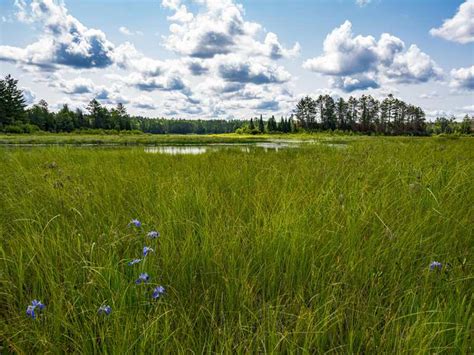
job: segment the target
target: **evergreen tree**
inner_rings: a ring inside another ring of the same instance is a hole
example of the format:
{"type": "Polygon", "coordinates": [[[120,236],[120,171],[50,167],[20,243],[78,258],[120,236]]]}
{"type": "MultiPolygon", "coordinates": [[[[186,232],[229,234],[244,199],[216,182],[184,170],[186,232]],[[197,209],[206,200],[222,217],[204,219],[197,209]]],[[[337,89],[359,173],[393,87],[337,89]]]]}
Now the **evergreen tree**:
{"type": "Polygon", "coordinates": [[[295,111],[295,115],[297,119],[300,126],[306,129],[313,129],[315,125],[314,125],[316,118],[316,102],[311,97],[307,96],[299,101],[296,107],[295,111]]]}
{"type": "Polygon", "coordinates": [[[88,129],[86,128],[90,128],[90,123],[87,117],[83,114],[82,110],[78,109],[77,108],[75,114],[77,118],[76,120],[77,124],[76,128],[82,129],[83,128],[88,129]]]}
{"type": "Polygon", "coordinates": [[[26,114],[25,109],[26,105],[23,93],[17,86],[19,80],[15,80],[11,75],[7,75],[3,80],[0,80],[0,127],[2,126],[19,124],[24,122],[26,118],[26,114]]]}
{"type": "Polygon", "coordinates": [[[264,133],[265,131],[265,127],[262,115],[260,115],[260,118],[258,122],[259,127],[258,128],[260,132],[260,133],[264,133]]]}
{"type": "Polygon", "coordinates": [[[67,104],[64,104],[60,111],[56,114],[56,127],[58,131],[63,132],[71,132],[73,131],[75,127],[74,122],[75,116],[74,112],[70,110],[67,104]]]}
{"type": "Polygon", "coordinates": [[[465,134],[471,134],[473,131],[473,123],[474,123],[473,119],[469,117],[470,116],[466,114],[460,126],[460,133],[465,134]]]}
{"type": "Polygon", "coordinates": [[[358,128],[356,127],[358,116],[358,102],[356,98],[352,96],[348,99],[347,115],[346,122],[348,128],[355,131],[358,128]]]}
{"type": "Polygon", "coordinates": [[[276,132],[278,129],[277,123],[274,116],[272,115],[269,119],[267,123],[267,131],[270,132],[276,132]]]}
{"type": "Polygon", "coordinates": [[[338,99],[336,106],[336,113],[335,111],[336,117],[336,125],[338,129],[340,129],[344,130],[347,128],[346,125],[346,121],[348,106],[344,99],[342,97],[338,99]]]}
{"type": "Polygon", "coordinates": [[[109,124],[108,119],[109,114],[108,110],[104,107],[95,99],[94,99],[92,100],[91,100],[87,108],[89,112],[91,118],[92,124],[92,128],[99,129],[106,129],[109,124]]]}
{"type": "MultiPolygon", "coordinates": [[[[124,105],[122,103],[118,103],[116,108],[113,108],[110,113],[111,123],[111,128],[117,130],[124,130],[127,128],[125,122],[130,119],[129,118],[124,105]]],[[[143,123],[145,123],[144,120],[143,123]]],[[[144,130],[145,131],[146,127],[144,130]]]]}
{"type": "Polygon", "coordinates": [[[29,123],[37,126],[40,130],[47,131],[50,123],[53,121],[52,113],[49,112],[48,105],[46,101],[42,99],[38,103],[34,105],[27,111],[27,115],[29,123]]]}
{"type": "Polygon", "coordinates": [[[321,106],[322,112],[321,121],[323,129],[329,130],[327,129],[334,130],[336,127],[336,108],[335,103],[333,99],[330,95],[326,95],[321,98],[322,105],[321,106]]]}
{"type": "Polygon", "coordinates": [[[249,130],[252,131],[256,128],[255,127],[252,117],[250,120],[249,126],[249,130]]]}

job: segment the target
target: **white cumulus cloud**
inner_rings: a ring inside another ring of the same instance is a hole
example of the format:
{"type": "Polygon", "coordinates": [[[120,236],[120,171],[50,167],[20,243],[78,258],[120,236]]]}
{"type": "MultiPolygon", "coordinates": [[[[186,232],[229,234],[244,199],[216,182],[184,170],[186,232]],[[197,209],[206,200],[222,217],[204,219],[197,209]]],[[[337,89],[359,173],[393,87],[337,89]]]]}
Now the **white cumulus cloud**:
{"type": "Polygon", "coordinates": [[[112,43],[108,41],[104,33],[100,30],[88,28],[68,13],[64,3],[57,3],[52,0],[32,0],[29,5],[22,1],[15,2],[18,9],[17,18],[24,22],[41,24],[43,31],[37,41],[23,48],[4,45],[0,46],[0,60],[29,65],[34,65],[46,69],[53,69],[57,66],[68,66],[76,68],[103,68],[112,64],[112,54],[114,47],[112,43]]]}
{"type": "Polygon", "coordinates": [[[450,87],[457,90],[466,91],[474,91],[474,65],[469,67],[454,69],[450,72],[451,76],[450,87]]]}
{"type": "Polygon", "coordinates": [[[431,29],[429,33],[433,36],[439,37],[449,41],[457,42],[463,44],[474,42],[474,0],[468,0],[460,6],[457,13],[451,18],[444,21],[441,27],[431,29]]]}
{"type": "Polygon", "coordinates": [[[347,92],[369,88],[378,88],[382,82],[407,83],[422,83],[433,79],[437,80],[442,77],[442,71],[432,59],[415,45],[411,45],[407,50],[403,41],[394,36],[384,32],[378,41],[372,36],[353,35],[351,21],[345,21],[341,26],[334,29],[326,38],[323,45],[323,55],[304,61],[303,68],[332,77],[330,81],[332,85],[347,92]]]}

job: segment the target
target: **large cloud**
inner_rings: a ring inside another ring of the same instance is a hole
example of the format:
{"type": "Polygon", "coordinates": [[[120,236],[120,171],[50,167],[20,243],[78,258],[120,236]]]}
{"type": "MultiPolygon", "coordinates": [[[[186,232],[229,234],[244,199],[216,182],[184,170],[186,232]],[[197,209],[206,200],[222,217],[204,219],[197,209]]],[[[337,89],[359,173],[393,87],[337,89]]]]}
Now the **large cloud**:
{"type": "MultiPolygon", "coordinates": [[[[170,33],[162,39],[164,46],[179,56],[175,59],[163,60],[149,57],[138,51],[132,43],[113,44],[101,30],[87,27],[69,13],[63,0],[16,0],[17,18],[33,27],[38,33],[37,41],[25,47],[0,46],[0,60],[16,63],[23,69],[29,71],[35,80],[71,97],[83,107],[93,96],[105,104],[114,104],[121,101],[141,110],[154,110],[164,114],[174,112],[176,116],[225,117],[234,116],[237,111],[245,117],[257,110],[278,112],[285,114],[290,111],[294,98],[286,85],[292,85],[292,77],[277,60],[298,56],[300,49],[298,42],[292,48],[284,47],[276,33],[266,31],[260,24],[245,20],[243,6],[231,0],[187,0],[186,4],[180,0],[162,0],[162,6],[170,11],[170,33]],[[98,85],[93,81],[96,72],[109,80],[109,85],[98,85]],[[192,82],[197,80],[197,87],[191,91],[192,82]],[[82,74],[74,79],[79,69],[82,74]],[[84,69],[93,69],[90,75],[84,69]]],[[[141,34],[122,26],[116,26],[123,35],[141,34]]]]}
{"type": "Polygon", "coordinates": [[[430,30],[430,34],[433,36],[439,37],[447,40],[464,44],[470,43],[474,41],[474,0],[468,0],[461,5],[453,18],[445,20],[440,28],[434,28],[430,30]]]}
{"type": "Polygon", "coordinates": [[[104,33],[100,30],[87,28],[75,18],[70,15],[62,2],[57,4],[51,0],[33,0],[28,5],[23,1],[15,2],[19,8],[18,18],[25,22],[38,23],[42,26],[42,33],[38,41],[23,48],[8,46],[0,46],[0,60],[32,65],[52,69],[56,66],[68,66],[76,68],[105,68],[113,63],[112,55],[114,48],[113,44],[108,41],[104,33]]]}
{"type": "Polygon", "coordinates": [[[372,36],[353,35],[351,22],[345,21],[341,26],[333,30],[325,39],[321,56],[307,60],[302,67],[306,69],[332,77],[332,85],[347,92],[379,87],[381,82],[388,81],[398,83],[419,83],[426,82],[432,79],[439,79],[443,72],[430,57],[419,49],[416,45],[411,45],[406,51],[404,42],[398,38],[386,33],[382,34],[378,41],[372,36]]]}
{"type": "Polygon", "coordinates": [[[271,32],[267,33],[263,43],[256,38],[262,30],[262,26],[254,22],[245,21],[243,17],[243,7],[232,0],[194,0],[200,10],[194,14],[188,11],[187,7],[178,0],[163,0],[162,5],[175,13],[167,19],[173,22],[170,27],[170,35],[164,38],[166,47],[176,53],[194,58],[209,59],[219,55],[233,53],[244,53],[250,55],[257,55],[266,56],[272,59],[295,56],[299,53],[300,47],[297,42],[292,49],[285,49],[279,41],[277,35],[271,32]]]}
{"type": "MultiPolygon", "coordinates": [[[[167,18],[172,22],[169,35],[163,38],[165,47],[179,55],[190,75],[202,77],[196,90],[201,98],[200,104],[205,106],[204,111],[211,115],[222,115],[235,110],[251,112],[252,108],[277,110],[286,109],[287,105],[277,105],[272,102],[276,97],[269,97],[293,78],[283,67],[275,62],[281,59],[294,57],[299,54],[300,48],[298,42],[291,48],[284,47],[275,33],[265,31],[260,24],[244,20],[244,8],[232,0],[191,0],[193,12],[180,0],[162,0],[162,6],[172,11],[173,15],[167,18]]],[[[292,99],[291,95],[278,94],[285,102],[292,99]]],[[[188,114],[193,110],[185,110],[188,114]]],[[[288,89],[282,91],[288,94],[288,89]]]]}

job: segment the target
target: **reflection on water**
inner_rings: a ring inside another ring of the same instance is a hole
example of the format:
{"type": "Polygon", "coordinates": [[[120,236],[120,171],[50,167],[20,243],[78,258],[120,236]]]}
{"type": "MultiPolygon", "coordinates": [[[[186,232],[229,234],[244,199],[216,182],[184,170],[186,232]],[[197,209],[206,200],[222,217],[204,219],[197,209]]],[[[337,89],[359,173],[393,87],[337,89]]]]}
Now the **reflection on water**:
{"type": "Polygon", "coordinates": [[[340,149],[341,148],[347,148],[347,144],[333,141],[322,142],[318,141],[281,140],[272,140],[274,141],[251,143],[215,143],[196,145],[167,145],[148,147],[145,148],[145,153],[177,155],[197,155],[225,149],[236,149],[245,153],[250,153],[251,151],[260,149],[266,152],[277,152],[284,149],[298,148],[306,144],[322,144],[326,146],[340,149]]]}
{"type": "Polygon", "coordinates": [[[146,153],[162,154],[175,155],[197,155],[202,154],[207,152],[208,147],[198,146],[159,146],[157,147],[146,147],[145,150],[146,153]]]}
{"type": "MultiPolygon", "coordinates": [[[[144,151],[147,153],[174,155],[198,155],[213,151],[225,149],[236,149],[245,153],[249,153],[253,150],[257,149],[261,149],[266,152],[279,152],[280,150],[300,147],[304,144],[312,144],[317,143],[311,141],[307,142],[294,140],[295,141],[285,140],[275,141],[252,143],[219,143],[200,145],[171,145],[161,146],[145,147],[144,151]]],[[[347,144],[323,142],[316,142],[319,144],[323,144],[326,146],[340,149],[341,148],[347,148],[347,144]]]]}
{"type": "Polygon", "coordinates": [[[282,143],[272,142],[262,142],[260,143],[231,143],[227,144],[223,143],[201,145],[197,146],[193,145],[176,145],[160,146],[146,147],[144,151],[147,153],[175,155],[199,155],[207,152],[225,149],[236,149],[242,152],[249,153],[254,149],[262,149],[266,152],[272,151],[277,152],[282,149],[298,147],[299,144],[282,143]]]}

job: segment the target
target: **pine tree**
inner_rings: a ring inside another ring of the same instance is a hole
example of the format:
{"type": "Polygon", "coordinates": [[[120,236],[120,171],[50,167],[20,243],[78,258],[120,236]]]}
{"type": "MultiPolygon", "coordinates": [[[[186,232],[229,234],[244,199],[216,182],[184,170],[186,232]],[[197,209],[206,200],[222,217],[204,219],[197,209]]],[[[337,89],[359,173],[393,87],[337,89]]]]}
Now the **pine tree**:
{"type": "Polygon", "coordinates": [[[358,101],[355,97],[351,96],[348,100],[347,116],[346,123],[350,129],[355,130],[356,130],[356,126],[358,115],[358,101]]]}
{"type": "Polygon", "coordinates": [[[76,128],[90,128],[90,124],[88,119],[87,118],[80,109],[76,109],[75,116],[76,114],[77,120],[76,118],[77,126],[76,128]]]}
{"type": "Polygon", "coordinates": [[[92,100],[91,100],[87,108],[91,117],[92,124],[93,128],[98,129],[103,129],[108,128],[109,124],[108,119],[109,114],[108,110],[104,107],[95,99],[94,99],[92,100]]]}
{"type": "Polygon", "coordinates": [[[473,123],[474,123],[473,119],[469,117],[470,116],[466,114],[460,126],[460,133],[465,134],[471,134],[473,131],[473,123]]]}
{"type": "Polygon", "coordinates": [[[347,105],[343,98],[342,97],[338,99],[336,106],[336,114],[337,128],[340,129],[345,130],[346,128],[347,107],[347,105]]]}
{"type": "Polygon", "coordinates": [[[75,116],[73,111],[70,110],[67,104],[64,104],[60,111],[56,114],[56,118],[57,130],[61,132],[70,132],[74,130],[74,120],[75,116]]]}
{"type": "Polygon", "coordinates": [[[278,130],[277,123],[274,116],[272,115],[267,122],[267,131],[270,132],[276,132],[278,130]]]}
{"type": "Polygon", "coordinates": [[[297,119],[300,126],[306,129],[310,129],[314,128],[314,124],[316,119],[316,102],[311,97],[307,96],[299,101],[296,107],[295,111],[295,115],[297,119]]]}
{"type": "Polygon", "coordinates": [[[265,127],[262,115],[260,115],[260,118],[258,123],[259,125],[258,130],[259,128],[260,133],[264,133],[265,131],[265,127]]]}
{"type": "Polygon", "coordinates": [[[255,127],[252,117],[250,120],[249,126],[249,130],[252,131],[256,128],[255,127]]]}
{"type": "MultiPolygon", "coordinates": [[[[125,122],[125,120],[128,120],[128,115],[126,111],[125,107],[122,103],[118,103],[116,108],[112,109],[110,113],[112,130],[113,129],[118,130],[122,130],[126,129],[125,122]]],[[[144,127],[143,131],[147,131],[150,129],[148,128],[144,127]]],[[[143,121],[142,124],[149,123],[151,123],[147,121],[147,122],[143,121]]]]}
{"type": "Polygon", "coordinates": [[[321,98],[322,103],[321,107],[322,111],[322,119],[321,121],[323,129],[329,129],[334,130],[336,127],[336,115],[335,113],[336,109],[335,104],[333,99],[330,95],[326,95],[321,98]]]}
{"type": "Polygon", "coordinates": [[[13,125],[24,122],[26,118],[26,114],[25,109],[26,105],[23,93],[17,86],[18,80],[13,79],[12,75],[8,75],[2,80],[0,80],[0,126],[13,125]]]}
{"type": "Polygon", "coordinates": [[[41,130],[47,130],[49,124],[52,120],[52,115],[49,111],[48,105],[46,101],[42,99],[38,103],[34,105],[27,111],[27,115],[29,123],[37,126],[41,130]]]}

